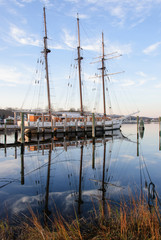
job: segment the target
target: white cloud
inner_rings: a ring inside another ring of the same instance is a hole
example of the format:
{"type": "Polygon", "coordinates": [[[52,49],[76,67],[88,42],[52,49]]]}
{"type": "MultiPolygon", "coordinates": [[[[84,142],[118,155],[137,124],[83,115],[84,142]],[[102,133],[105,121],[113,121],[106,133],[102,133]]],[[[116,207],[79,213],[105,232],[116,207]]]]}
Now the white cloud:
{"type": "Polygon", "coordinates": [[[92,8],[96,11],[101,9],[104,11],[108,12],[111,16],[115,17],[115,25],[116,23],[122,26],[125,22],[126,21],[130,22],[131,20],[131,24],[133,27],[142,22],[147,18],[154,7],[158,7],[161,1],[159,0],[140,0],[142,1],[134,0],[106,0],[78,0],[67,0],[67,2],[70,2],[74,4],[79,4],[79,8],[83,7],[84,6],[89,7],[93,12],[92,8]]]}
{"type": "Polygon", "coordinates": [[[161,88],[161,84],[157,84],[156,86],[155,84],[155,88],[161,88]]]}
{"type": "Polygon", "coordinates": [[[96,39],[92,39],[88,40],[84,40],[86,41],[82,40],[83,42],[82,48],[85,50],[93,51],[98,52],[99,52],[101,44],[100,45],[100,40],[96,39]]]}
{"type": "Polygon", "coordinates": [[[149,46],[147,48],[143,50],[143,53],[148,55],[149,54],[154,53],[161,44],[161,40],[160,42],[156,42],[156,43],[149,46]]]}
{"type": "Polygon", "coordinates": [[[37,46],[41,46],[41,42],[37,39],[35,35],[31,34],[29,35],[23,30],[14,25],[11,25],[10,30],[10,35],[12,38],[13,39],[17,42],[23,45],[30,45],[37,46]]]}
{"type": "Polygon", "coordinates": [[[124,80],[124,81],[121,85],[121,86],[126,87],[131,86],[135,84],[135,82],[131,80],[124,80]]]}
{"type": "MultiPolygon", "coordinates": [[[[108,50],[108,54],[110,52],[117,52],[121,54],[128,54],[132,52],[132,49],[131,44],[121,44],[117,42],[118,43],[112,43],[108,40],[105,40],[105,49],[107,45],[108,50]]],[[[87,38],[81,39],[81,45],[82,49],[90,51],[99,52],[100,52],[101,46],[101,37],[99,38],[90,38],[92,39],[87,38]]],[[[63,38],[65,45],[72,49],[77,47],[77,41],[75,36],[70,34],[68,30],[66,29],[63,30],[64,34],[63,38]]]]}
{"type": "Polygon", "coordinates": [[[29,69],[27,69],[23,71],[20,72],[16,67],[2,66],[0,66],[0,76],[1,86],[14,86],[18,84],[26,84],[28,82],[26,77],[24,76],[28,76],[29,72],[29,69]],[[23,78],[23,82],[22,80],[23,78]]]}
{"type": "Polygon", "coordinates": [[[111,7],[110,14],[111,12],[111,15],[123,20],[120,22],[123,23],[125,17],[125,13],[124,9],[120,6],[116,6],[118,7],[113,8],[115,7],[111,7]]]}
{"type": "MultiPolygon", "coordinates": [[[[84,14],[80,14],[80,12],[78,15],[79,19],[88,19],[89,17],[89,15],[84,14]]],[[[76,10],[74,9],[72,13],[67,13],[67,17],[68,16],[72,17],[77,18],[76,10]]]]}
{"type": "Polygon", "coordinates": [[[140,71],[141,72],[137,72],[136,74],[142,77],[147,77],[147,76],[144,72],[140,71]]]}
{"type": "Polygon", "coordinates": [[[79,3],[79,0],[64,0],[67,2],[75,3],[79,3]]]}
{"type": "Polygon", "coordinates": [[[52,7],[53,5],[50,0],[40,0],[44,5],[48,7],[52,7]]]}
{"type": "Polygon", "coordinates": [[[24,7],[24,4],[23,4],[17,0],[12,0],[14,3],[15,4],[20,7],[24,7]]]}
{"type": "Polygon", "coordinates": [[[29,3],[34,1],[36,0],[21,0],[22,2],[29,3]]]}
{"type": "Polygon", "coordinates": [[[144,78],[142,81],[141,79],[138,83],[138,86],[141,86],[145,84],[146,82],[146,80],[144,78]]]}
{"type": "Polygon", "coordinates": [[[69,47],[69,48],[73,48],[72,49],[76,47],[76,40],[75,36],[71,35],[68,31],[67,29],[63,29],[64,37],[64,39],[63,37],[65,45],[69,47]]]}

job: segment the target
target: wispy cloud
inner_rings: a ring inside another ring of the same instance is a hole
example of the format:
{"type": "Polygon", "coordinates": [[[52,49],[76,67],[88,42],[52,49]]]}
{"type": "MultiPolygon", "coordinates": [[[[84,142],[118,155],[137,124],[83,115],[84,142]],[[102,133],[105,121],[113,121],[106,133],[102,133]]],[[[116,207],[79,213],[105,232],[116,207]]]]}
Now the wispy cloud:
{"type": "Polygon", "coordinates": [[[37,46],[41,46],[41,44],[40,40],[38,40],[36,36],[32,34],[28,35],[30,34],[28,34],[23,30],[14,25],[11,25],[10,30],[10,34],[11,38],[17,42],[18,43],[24,45],[30,45],[37,46]]]}
{"type": "Polygon", "coordinates": [[[40,0],[40,2],[41,2],[47,7],[52,7],[54,5],[50,2],[53,2],[50,0],[40,0]]]}
{"type": "Polygon", "coordinates": [[[154,53],[158,48],[161,44],[161,41],[157,42],[156,43],[149,46],[145,49],[144,48],[143,53],[148,55],[154,53]]]}
{"type": "Polygon", "coordinates": [[[136,84],[135,83],[133,80],[132,80],[124,80],[122,84],[120,85],[124,87],[128,87],[136,84]]]}
{"type": "Polygon", "coordinates": [[[16,5],[20,7],[24,7],[24,3],[23,5],[22,1],[14,0],[11,1],[16,5]]]}
{"type": "Polygon", "coordinates": [[[15,67],[5,66],[1,65],[3,66],[0,66],[0,81],[1,85],[5,85],[3,84],[10,86],[16,86],[18,84],[26,84],[28,83],[28,79],[24,76],[29,76],[29,73],[31,73],[29,69],[24,69],[20,71],[15,67]],[[23,83],[22,81],[23,78],[23,83]]]}
{"type": "Polygon", "coordinates": [[[70,34],[68,30],[67,29],[63,29],[64,37],[63,37],[65,45],[70,48],[72,48],[72,49],[76,47],[76,39],[74,35],[70,34]]]}
{"type": "Polygon", "coordinates": [[[160,4],[161,0],[140,0],[142,1],[134,0],[106,0],[66,0],[66,2],[70,3],[74,6],[75,5],[79,6],[79,8],[86,6],[89,10],[93,11],[92,9],[96,10],[100,10],[101,9],[109,14],[115,18],[115,24],[123,25],[126,21],[131,21],[131,26],[136,26],[136,25],[141,23],[148,17],[150,13],[153,8],[160,4]]]}
{"type": "Polygon", "coordinates": [[[30,3],[34,1],[35,0],[21,0],[21,2],[26,3],[30,3]]]}
{"type": "Polygon", "coordinates": [[[79,0],[65,0],[65,2],[78,3],[79,3],[79,0]]]}
{"type": "MultiPolygon", "coordinates": [[[[110,52],[117,52],[121,54],[128,54],[132,52],[132,48],[131,44],[121,44],[118,42],[110,42],[109,40],[105,40],[105,49],[107,46],[108,50],[108,54],[110,52]]],[[[89,51],[100,52],[101,46],[101,37],[99,38],[82,38],[81,41],[81,46],[84,50],[89,51]]],[[[72,49],[77,47],[77,41],[75,36],[70,33],[67,29],[63,29],[63,39],[64,43],[67,47],[72,49]]]]}
{"type": "Polygon", "coordinates": [[[161,84],[157,84],[156,83],[155,88],[161,88],[161,84]]]}
{"type": "Polygon", "coordinates": [[[139,71],[141,72],[137,72],[136,74],[142,77],[147,77],[147,74],[143,73],[145,72],[139,71]]]}
{"type": "Polygon", "coordinates": [[[146,82],[146,80],[145,79],[139,80],[138,84],[137,85],[137,86],[141,86],[145,84],[146,82]]]}
{"type": "MultiPolygon", "coordinates": [[[[75,8],[71,13],[69,12],[65,15],[75,18],[77,17],[77,12],[75,8]]],[[[79,15],[79,19],[88,19],[89,17],[89,15],[85,14],[80,14],[79,12],[78,17],[79,15]]]]}

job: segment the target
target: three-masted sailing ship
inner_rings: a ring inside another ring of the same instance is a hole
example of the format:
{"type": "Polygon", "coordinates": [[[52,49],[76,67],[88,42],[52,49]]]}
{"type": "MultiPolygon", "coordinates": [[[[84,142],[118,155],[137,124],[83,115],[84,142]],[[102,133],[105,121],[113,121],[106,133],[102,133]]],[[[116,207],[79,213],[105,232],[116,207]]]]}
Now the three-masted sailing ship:
{"type": "MultiPolygon", "coordinates": [[[[125,117],[117,118],[111,118],[107,116],[106,112],[105,89],[105,76],[108,76],[105,73],[105,63],[104,42],[104,37],[102,32],[102,55],[100,58],[102,65],[100,69],[102,73],[101,76],[102,80],[103,100],[103,107],[104,111],[103,115],[95,114],[94,118],[93,120],[92,114],[88,113],[88,114],[84,111],[83,106],[82,90],[81,73],[81,62],[83,59],[80,52],[81,48],[80,41],[79,18],[77,14],[78,41],[77,52],[78,56],[76,60],[78,61],[78,68],[79,84],[80,106],[80,113],[76,115],[76,114],[65,112],[67,113],[61,113],[53,112],[51,108],[50,91],[49,77],[48,68],[48,55],[51,51],[48,49],[47,38],[48,40],[47,34],[46,15],[45,11],[45,7],[43,8],[44,18],[44,28],[45,32],[44,39],[44,47],[43,52],[45,61],[46,81],[47,85],[48,107],[48,113],[46,114],[41,112],[31,113],[27,113],[27,119],[24,124],[27,126],[43,128],[48,127],[53,127],[55,131],[59,131],[62,129],[70,130],[73,129],[76,131],[83,129],[88,131],[92,131],[93,122],[94,120],[95,127],[104,131],[120,129],[121,125],[124,120],[131,115],[125,117]]],[[[20,120],[17,124],[20,125],[20,120]]]]}

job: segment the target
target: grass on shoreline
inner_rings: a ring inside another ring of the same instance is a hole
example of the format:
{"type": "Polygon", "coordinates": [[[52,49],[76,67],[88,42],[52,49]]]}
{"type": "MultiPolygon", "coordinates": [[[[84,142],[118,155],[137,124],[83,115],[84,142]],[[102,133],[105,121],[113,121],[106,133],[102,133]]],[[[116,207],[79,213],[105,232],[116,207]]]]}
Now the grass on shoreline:
{"type": "Polygon", "coordinates": [[[159,210],[157,206],[157,200],[155,203],[155,207],[150,212],[146,201],[136,200],[132,199],[129,206],[125,203],[121,203],[118,208],[113,208],[106,200],[105,205],[105,209],[100,201],[100,208],[98,214],[94,207],[93,213],[88,221],[83,218],[79,219],[76,217],[72,222],[68,222],[58,213],[51,222],[50,229],[47,225],[43,227],[39,220],[31,210],[32,217],[30,219],[30,223],[27,221],[22,222],[20,226],[10,226],[8,220],[0,222],[0,239],[7,240],[13,239],[24,240],[42,240],[56,240],[71,239],[78,240],[76,239],[84,240],[88,239],[99,240],[108,239],[115,240],[119,239],[126,240],[149,240],[147,239],[157,240],[161,239],[161,234],[160,215],[159,210]]]}

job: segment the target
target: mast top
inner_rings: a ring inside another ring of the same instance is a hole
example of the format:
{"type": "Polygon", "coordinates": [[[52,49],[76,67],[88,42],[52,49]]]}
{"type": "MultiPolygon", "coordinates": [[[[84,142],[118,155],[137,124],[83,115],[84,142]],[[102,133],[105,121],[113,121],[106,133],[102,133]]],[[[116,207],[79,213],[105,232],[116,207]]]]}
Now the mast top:
{"type": "Polygon", "coordinates": [[[46,17],[45,6],[43,7],[44,17],[44,22],[45,36],[43,37],[47,38],[47,30],[46,21],[46,17]]]}

